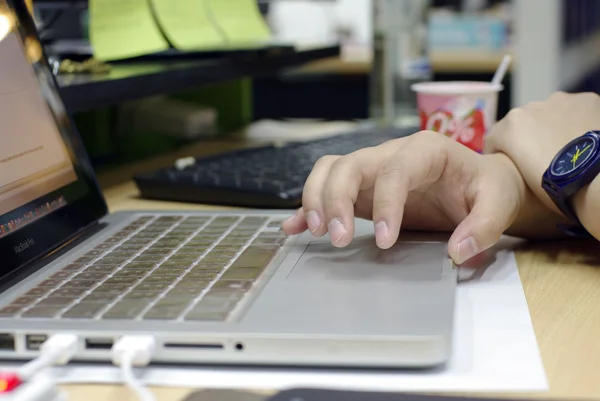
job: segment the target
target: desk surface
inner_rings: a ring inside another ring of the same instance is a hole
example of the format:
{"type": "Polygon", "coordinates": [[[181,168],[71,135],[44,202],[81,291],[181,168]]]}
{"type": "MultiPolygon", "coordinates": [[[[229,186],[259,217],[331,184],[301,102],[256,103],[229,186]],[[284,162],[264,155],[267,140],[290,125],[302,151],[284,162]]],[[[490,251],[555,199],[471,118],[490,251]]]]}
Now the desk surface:
{"type": "MultiPolygon", "coordinates": [[[[437,73],[488,73],[493,74],[504,56],[505,52],[465,51],[457,50],[459,51],[440,51],[432,52],[431,57],[432,68],[437,73]]],[[[354,75],[366,74],[370,71],[371,63],[369,60],[344,60],[339,57],[327,57],[307,63],[301,67],[295,69],[295,73],[312,73],[354,75]]]]}
{"type": "MultiPolygon", "coordinates": [[[[577,241],[552,241],[541,243],[531,243],[516,251],[519,269],[550,387],[550,393],[538,397],[571,399],[576,398],[600,398],[600,296],[600,254],[597,243],[577,241]]],[[[198,210],[217,209],[209,206],[167,202],[156,202],[139,199],[136,187],[127,177],[138,171],[171,163],[177,158],[192,154],[211,153],[253,144],[245,142],[220,141],[207,144],[201,144],[149,161],[136,164],[112,174],[104,174],[100,178],[111,211],[138,209],[198,210]]],[[[135,399],[126,389],[119,386],[79,386],[66,386],[71,401],[134,401],[135,399]]],[[[191,390],[158,388],[155,393],[160,401],[181,401],[191,390]]]]}

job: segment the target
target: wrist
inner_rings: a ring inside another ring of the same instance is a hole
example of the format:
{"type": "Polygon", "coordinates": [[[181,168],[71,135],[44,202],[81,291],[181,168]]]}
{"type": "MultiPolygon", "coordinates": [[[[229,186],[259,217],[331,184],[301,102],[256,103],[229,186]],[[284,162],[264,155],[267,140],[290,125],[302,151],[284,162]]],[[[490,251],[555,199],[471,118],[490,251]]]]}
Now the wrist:
{"type": "Polygon", "coordinates": [[[568,223],[568,219],[565,218],[546,205],[531,188],[529,188],[519,169],[510,157],[503,153],[486,154],[484,157],[489,159],[492,168],[501,169],[506,172],[511,184],[511,189],[517,191],[515,195],[517,202],[514,214],[514,220],[510,227],[506,230],[506,234],[508,235],[532,239],[544,239],[564,237],[564,233],[557,229],[557,224],[563,224],[568,223]]]}
{"type": "Polygon", "coordinates": [[[588,185],[582,188],[573,195],[571,203],[573,209],[578,218],[587,231],[595,237],[595,238],[600,239],[600,220],[598,217],[598,207],[600,204],[600,176],[598,176],[588,185]]]}

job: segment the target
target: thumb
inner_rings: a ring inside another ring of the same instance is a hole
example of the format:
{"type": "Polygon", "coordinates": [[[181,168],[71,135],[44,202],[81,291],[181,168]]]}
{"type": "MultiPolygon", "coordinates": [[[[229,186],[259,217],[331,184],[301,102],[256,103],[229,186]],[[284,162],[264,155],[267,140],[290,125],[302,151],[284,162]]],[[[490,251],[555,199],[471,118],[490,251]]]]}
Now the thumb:
{"type": "Polygon", "coordinates": [[[504,232],[515,220],[518,207],[515,202],[512,202],[497,191],[488,191],[481,194],[477,197],[469,215],[462,221],[456,229],[449,240],[448,249],[450,256],[456,264],[460,265],[484,251],[495,245],[499,240],[504,232]]]}

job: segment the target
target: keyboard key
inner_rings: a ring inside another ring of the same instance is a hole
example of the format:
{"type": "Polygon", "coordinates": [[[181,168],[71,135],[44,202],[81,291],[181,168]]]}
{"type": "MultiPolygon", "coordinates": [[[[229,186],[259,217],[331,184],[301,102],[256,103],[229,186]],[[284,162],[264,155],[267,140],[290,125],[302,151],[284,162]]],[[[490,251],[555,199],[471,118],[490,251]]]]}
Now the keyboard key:
{"type": "Polygon", "coordinates": [[[101,302],[105,304],[105,305],[111,302],[122,294],[122,291],[102,291],[94,290],[80,301],[83,302],[101,302]]]}
{"type": "Polygon", "coordinates": [[[62,314],[62,318],[92,318],[96,316],[102,309],[106,307],[106,303],[90,302],[82,302],[75,305],[66,312],[62,314]]]}
{"type": "Polygon", "coordinates": [[[266,217],[245,217],[240,223],[237,227],[256,227],[261,226],[269,219],[266,217]]]}
{"type": "Polygon", "coordinates": [[[54,279],[50,278],[40,282],[37,286],[37,287],[46,288],[44,287],[52,288],[60,286],[64,281],[65,280],[59,279],[54,279]]]}
{"type": "Polygon", "coordinates": [[[133,319],[143,311],[149,304],[143,300],[122,300],[115,305],[102,316],[103,319],[133,319]]]}
{"type": "Polygon", "coordinates": [[[146,300],[147,303],[149,303],[157,297],[163,292],[162,288],[161,290],[154,291],[150,291],[134,290],[127,294],[123,299],[124,300],[129,300],[127,299],[136,300],[146,300]]]}
{"type": "Polygon", "coordinates": [[[36,302],[40,297],[31,295],[24,295],[11,302],[10,306],[28,306],[36,302]]]}
{"type": "Polygon", "coordinates": [[[98,282],[102,280],[107,277],[110,273],[106,272],[89,272],[85,271],[82,273],[80,273],[75,276],[72,277],[71,280],[77,280],[75,281],[84,280],[92,280],[98,282]]]}
{"type": "Polygon", "coordinates": [[[144,279],[145,284],[146,283],[162,283],[171,284],[177,280],[179,276],[158,275],[156,275],[152,274],[144,279]]]}
{"type": "Polygon", "coordinates": [[[191,271],[183,276],[182,280],[211,280],[215,278],[218,274],[219,273],[215,271],[203,270],[200,270],[196,271],[191,271]]]}
{"type": "Polygon", "coordinates": [[[157,282],[147,282],[144,280],[134,288],[134,290],[149,291],[162,291],[171,285],[169,283],[157,282]]]}
{"type": "Polygon", "coordinates": [[[75,271],[81,270],[85,265],[80,263],[71,263],[63,268],[62,271],[74,272],[75,271]]]}
{"type": "Polygon", "coordinates": [[[88,290],[85,288],[62,288],[62,287],[52,292],[52,296],[70,297],[74,299],[78,298],[80,296],[86,292],[88,290]]]}
{"type": "Polygon", "coordinates": [[[28,318],[52,318],[59,314],[62,308],[63,307],[57,306],[41,306],[37,307],[34,307],[22,313],[21,317],[28,318]]]}
{"type": "Polygon", "coordinates": [[[197,309],[193,309],[187,313],[184,319],[187,321],[222,321],[226,320],[227,316],[229,315],[229,311],[216,311],[208,310],[201,308],[197,309]]]}
{"type": "Polygon", "coordinates": [[[226,270],[220,280],[246,281],[255,281],[260,275],[264,269],[260,267],[250,268],[252,267],[244,268],[239,268],[231,267],[226,270]]]}
{"type": "Polygon", "coordinates": [[[53,274],[50,278],[53,279],[60,280],[64,280],[70,277],[75,273],[70,271],[61,270],[53,274]]]}
{"type": "Polygon", "coordinates": [[[0,309],[0,317],[12,317],[20,313],[23,308],[19,306],[7,306],[5,307],[0,309]]]}
{"type": "Polygon", "coordinates": [[[60,306],[65,307],[72,303],[75,299],[71,297],[55,296],[50,296],[48,297],[43,299],[36,305],[51,306],[60,306]]]}
{"type": "Polygon", "coordinates": [[[135,261],[127,264],[122,267],[122,269],[145,270],[144,271],[152,270],[150,269],[154,268],[155,264],[154,262],[135,262],[135,261]]]}
{"type": "Polygon", "coordinates": [[[271,260],[277,251],[278,247],[249,247],[244,250],[232,265],[232,267],[265,267],[271,260]]]}
{"type": "Polygon", "coordinates": [[[167,295],[170,296],[186,296],[194,298],[197,296],[208,286],[209,282],[207,281],[201,281],[181,281],[176,284],[173,288],[167,295]]]}
{"type": "Polygon", "coordinates": [[[50,287],[33,287],[35,288],[29,290],[25,295],[30,296],[40,297],[45,295],[51,291],[53,289],[50,287]]]}
{"type": "Polygon", "coordinates": [[[155,306],[143,316],[143,319],[148,320],[172,320],[177,319],[184,311],[186,309],[178,306],[155,306]]]}
{"type": "Polygon", "coordinates": [[[237,292],[244,293],[252,287],[253,283],[248,281],[220,280],[215,283],[211,289],[211,291],[216,291],[220,290],[233,291],[237,292]]]}
{"type": "Polygon", "coordinates": [[[73,280],[67,282],[61,287],[62,289],[71,288],[84,288],[88,289],[91,288],[96,285],[99,281],[95,280],[77,280],[73,279],[73,280]]]}

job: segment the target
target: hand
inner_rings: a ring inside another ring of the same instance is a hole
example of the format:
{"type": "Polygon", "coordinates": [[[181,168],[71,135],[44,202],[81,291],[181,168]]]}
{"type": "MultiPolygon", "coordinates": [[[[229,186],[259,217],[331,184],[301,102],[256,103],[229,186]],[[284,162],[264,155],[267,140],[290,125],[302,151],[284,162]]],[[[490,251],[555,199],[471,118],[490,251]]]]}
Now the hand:
{"type": "MultiPolygon", "coordinates": [[[[346,247],[353,239],[354,217],[373,219],[377,245],[385,250],[396,242],[401,227],[405,229],[437,231],[454,231],[449,241],[448,251],[455,263],[461,264],[495,244],[505,230],[518,220],[540,217],[540,213],[522,213],[525,204],[542,209],[537,202],[529,202],[527,188],[512,161],[504,155],[481,155],[438,133],[425,131],[408,137],[391,141],[376,147],[363,149],[346,156],[327,156],[317,162],[305,185],[303,196],[303,207],[282,225],[287,234],[297,234],[309,229],[314,236],[322,236],[328,233],[333,246],[346,247]]],[[[534,224],[525,224],[529,227],[540,228],[547,225],[537,223],[545,220],[545,215],[534,224]]]]}
{"type": "Polygon", "coordinates": [[[570,94],[558,92],[542,102],[534,102],[522,107],[511,110],[505,118],[498,122],[486,139],[486,146],[485,153],[503,152],[513,160],[528,186],[547,207],[562,215],[558,209],[541,186],[543,174],[555,156],[567,143],[588,131],[600,129],[600,96],[592,93],[570,94]]]}

